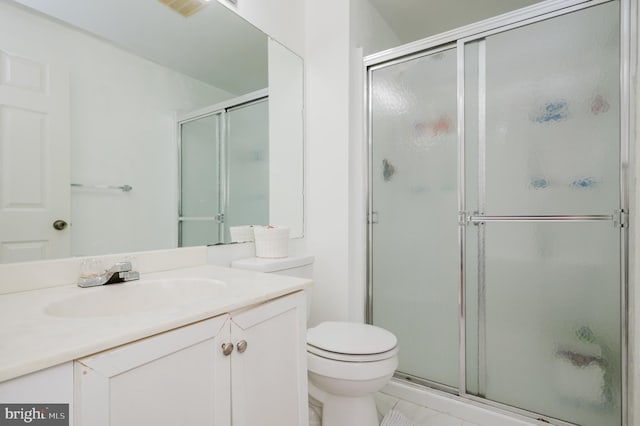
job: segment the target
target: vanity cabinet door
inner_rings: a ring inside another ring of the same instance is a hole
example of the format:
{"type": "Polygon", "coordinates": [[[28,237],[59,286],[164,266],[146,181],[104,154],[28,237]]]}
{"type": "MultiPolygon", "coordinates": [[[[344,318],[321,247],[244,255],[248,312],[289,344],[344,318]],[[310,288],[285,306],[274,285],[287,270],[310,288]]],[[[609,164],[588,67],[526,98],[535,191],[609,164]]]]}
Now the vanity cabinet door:
{"type": "Polygon", "coordinates": [[[75,362],[75,384],[76,426],[121,426],[138,425],[197,426],[206,425],[227,426],[231,424],[230,411],[230,357],[224,355],[220,349],[223,342],[230,340],[227,314],[119,347],[75,362]]]}
{"type": "Polygon", "coordinates": [[[231,359],[231,382],[233,426],[299,426],[308,423],[306,344],[306,300],[303,292],[298,292],[239,313],[232,314],[231,329],[232,341],[235,347],[231,359]]]}

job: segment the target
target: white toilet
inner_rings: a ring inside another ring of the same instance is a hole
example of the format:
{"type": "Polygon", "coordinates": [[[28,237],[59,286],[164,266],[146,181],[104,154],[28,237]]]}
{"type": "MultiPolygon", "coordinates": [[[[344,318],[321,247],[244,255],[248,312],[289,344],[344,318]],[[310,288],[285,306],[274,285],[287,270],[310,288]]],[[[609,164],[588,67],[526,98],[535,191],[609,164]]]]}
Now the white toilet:
{"type": "MultiPolygon", "coordinates": [[[[378,426],[379,423],[373,395],[387,384],[398,365],[398,350],[396,337],[388,331],[372,325],[344,322],[324,322],[307,331],[307,353],[310,405],[310,425],[314,424],[313,415],[321,406],[322,426],[378,426]]],[[[233,261],[231,267],[300,277],[311,278],[314,258],[310,256],[276,259],[252,258],[233,261]]],[[[307,293],[307,300],[311,299],[307,293]]]]}

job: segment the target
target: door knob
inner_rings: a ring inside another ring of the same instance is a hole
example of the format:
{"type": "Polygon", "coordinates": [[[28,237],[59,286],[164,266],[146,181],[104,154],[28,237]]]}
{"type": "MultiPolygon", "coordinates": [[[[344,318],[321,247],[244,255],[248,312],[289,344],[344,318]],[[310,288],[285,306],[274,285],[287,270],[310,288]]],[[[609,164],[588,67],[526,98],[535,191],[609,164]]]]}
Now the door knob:
{"type": "Polygon", "coordinates": [[[245,340],[241,340],[241,341],[237,343],[237,349],[239,353],[243,353],[247,348],[247,343],[245,340]]]}
{"type": "Polygon", "coordinates": [[[232,353],[234,346],[232,343],[223,343],[222,346],[223,355],[228,356],[232,353]]]}
{"type": "Polygon", "coordinates": [[[60,219],[53,221],[53,228],[60,231],[60,230],[64,230],[68,225],[66,221],[60,219]]]}

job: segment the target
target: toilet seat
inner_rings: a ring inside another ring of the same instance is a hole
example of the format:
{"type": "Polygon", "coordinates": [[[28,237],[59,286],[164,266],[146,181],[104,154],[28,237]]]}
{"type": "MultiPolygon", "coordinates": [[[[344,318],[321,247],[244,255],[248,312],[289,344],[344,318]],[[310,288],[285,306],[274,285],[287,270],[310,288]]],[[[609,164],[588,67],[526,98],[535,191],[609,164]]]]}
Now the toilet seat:
{"type": "Polygon", "coordinates": [[[307,352],[327,359],[345,362],[373,362],[387,359],[396,356],[398,352],[398,348],[397,346],[386,352],[371,354],[346,354],[328,351],[309,344],[307,344],[307,352]]]}
{"type": "Polygon", "coordinates": [[[307,330],[307,352],[329,359],[348,362],[373,362],[391,358],[397,354],[397,337],[388,331],[373,325],[349,322],[335,322],[329,321],[307,330]]]}

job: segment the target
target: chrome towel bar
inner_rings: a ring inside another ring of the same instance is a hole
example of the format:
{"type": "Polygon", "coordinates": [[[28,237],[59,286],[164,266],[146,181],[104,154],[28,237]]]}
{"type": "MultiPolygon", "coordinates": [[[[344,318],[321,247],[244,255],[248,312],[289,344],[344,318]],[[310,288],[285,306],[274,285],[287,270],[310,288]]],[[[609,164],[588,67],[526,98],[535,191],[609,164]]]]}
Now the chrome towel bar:
{"type": "Polygon", "coordinates": [[[126,184],[124,185],[88,185],[76,183],[70,183],[71,187],[75,187],[89,189],[112,190],[120,190],[123,192],[128,192],[132,190],[132,186],[126,184]]]}

